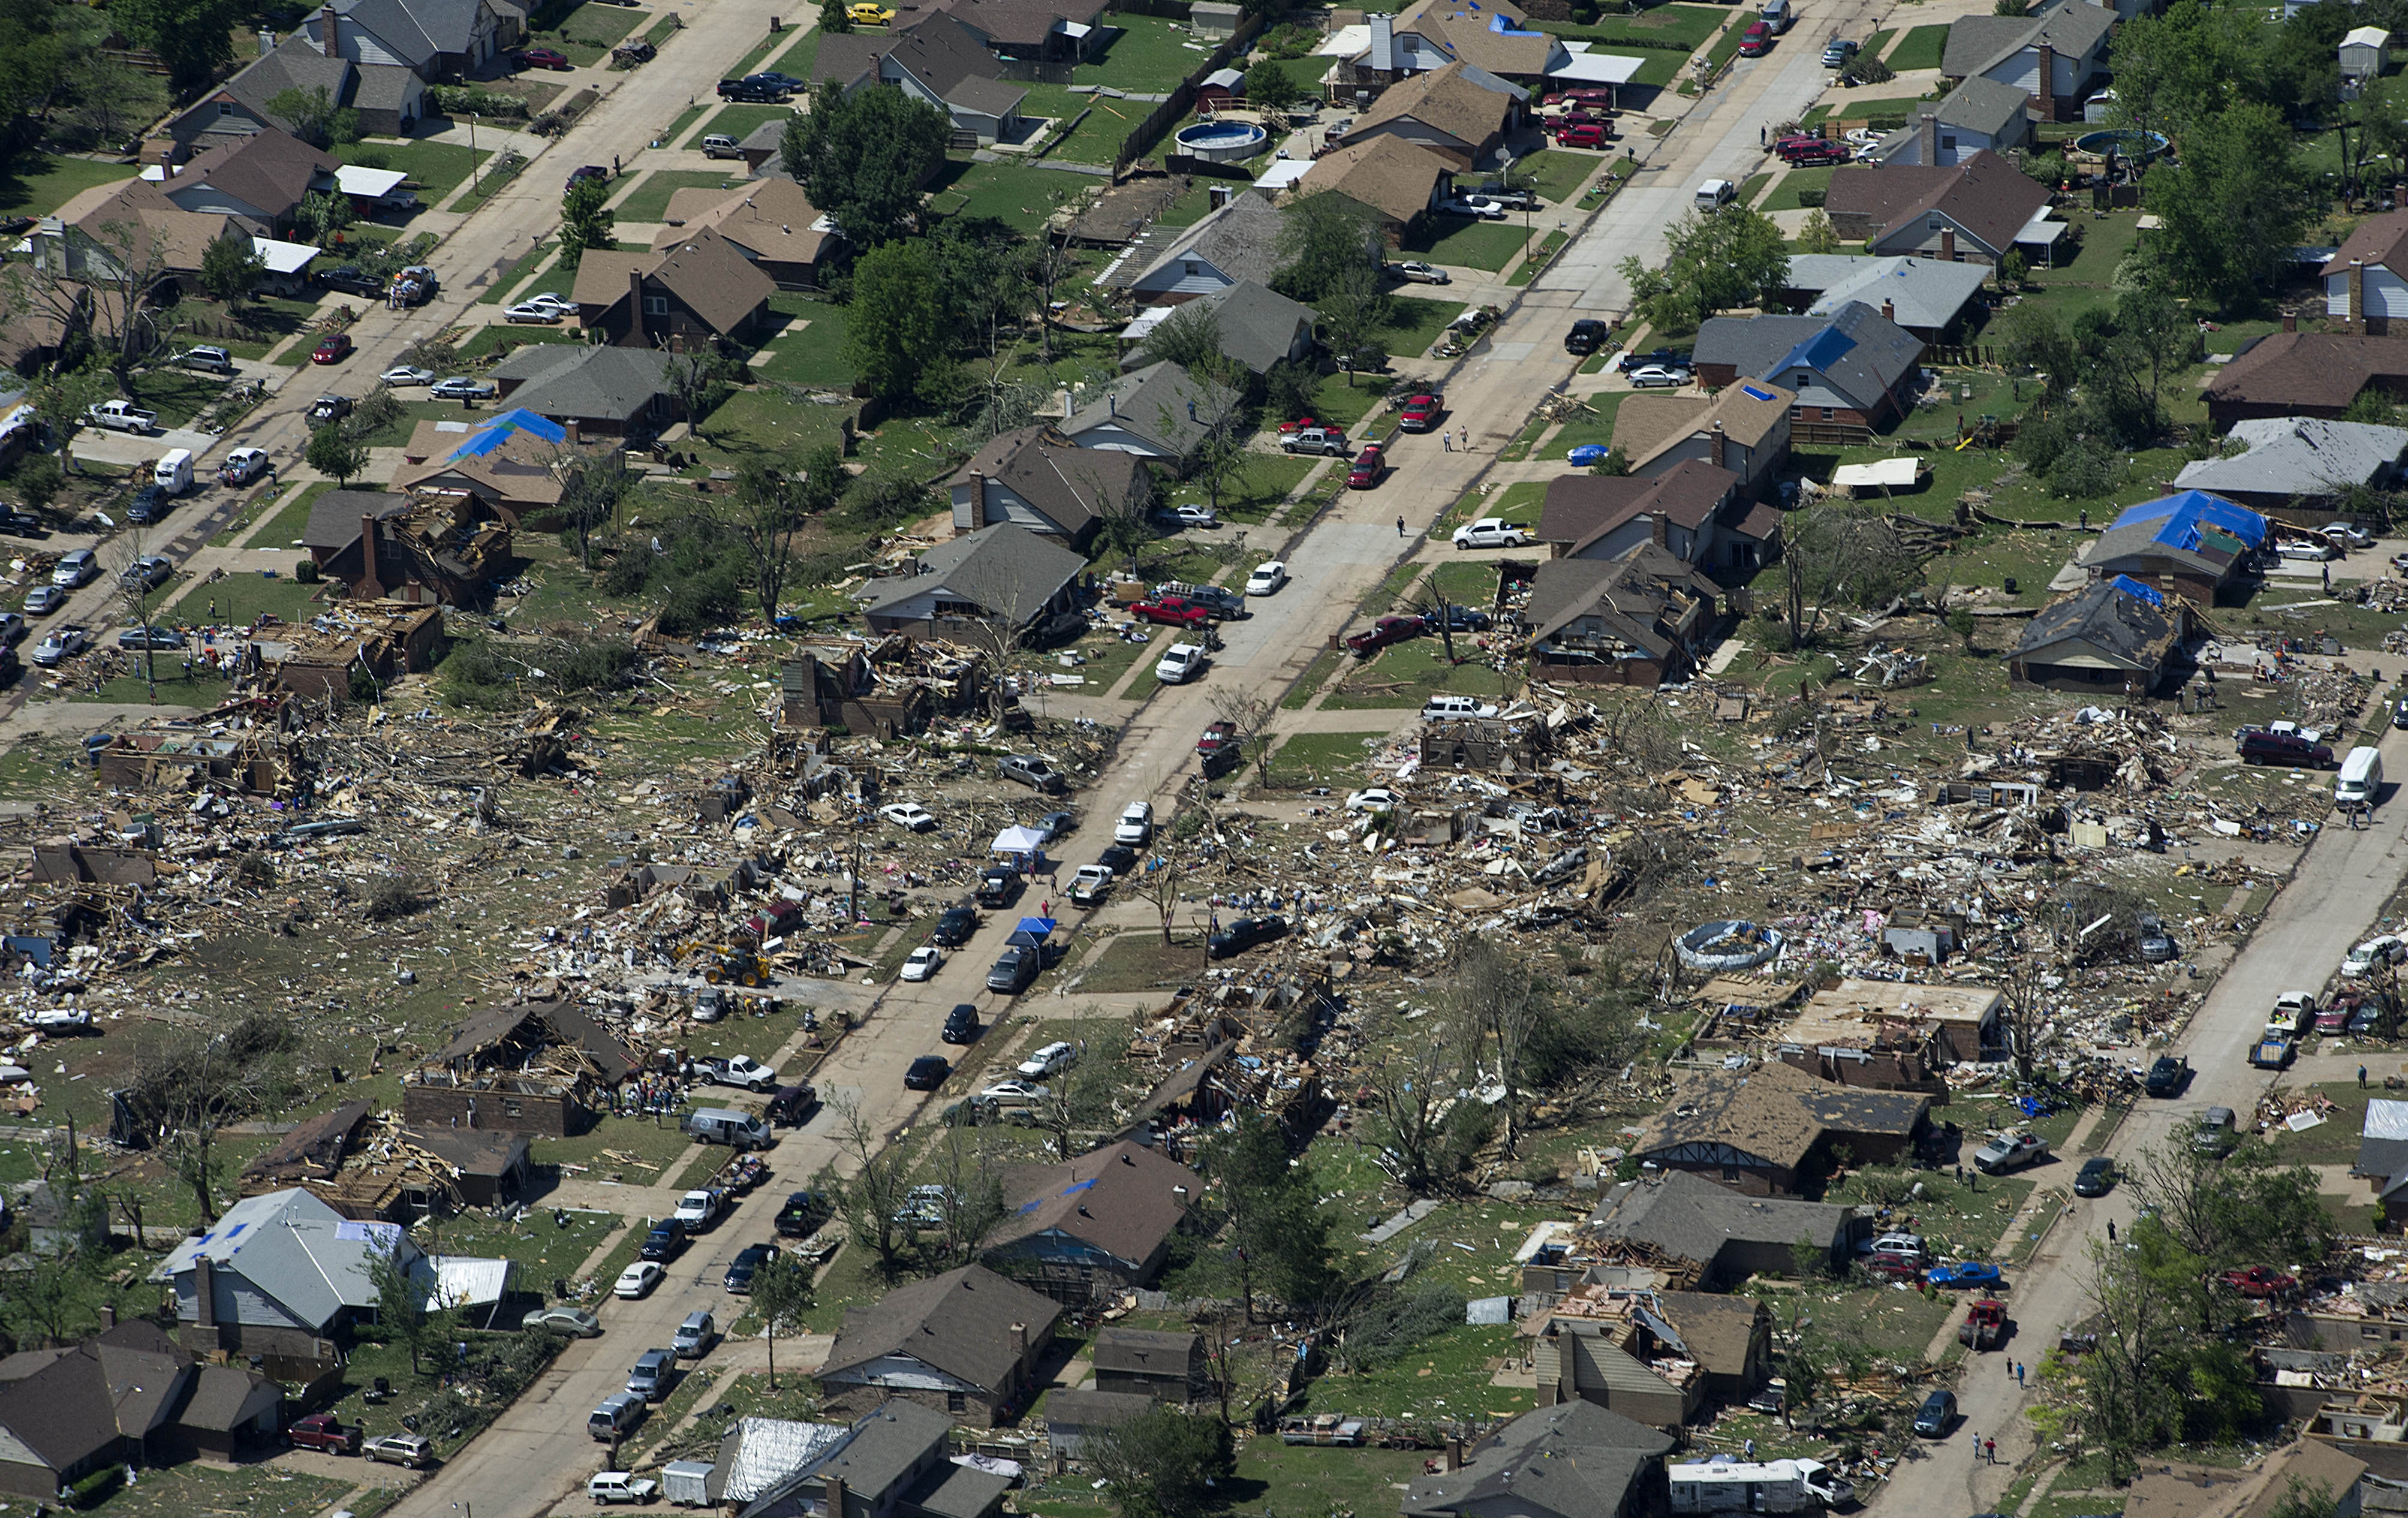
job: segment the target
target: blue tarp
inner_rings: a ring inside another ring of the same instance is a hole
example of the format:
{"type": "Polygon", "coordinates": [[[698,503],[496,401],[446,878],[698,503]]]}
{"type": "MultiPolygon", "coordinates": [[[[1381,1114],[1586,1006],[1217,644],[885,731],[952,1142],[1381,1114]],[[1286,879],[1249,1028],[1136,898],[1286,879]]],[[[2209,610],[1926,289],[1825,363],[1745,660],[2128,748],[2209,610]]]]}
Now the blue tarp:
{"type": "Polygon", "coordinates": [[[446,458],[482,457],[500,446],[516,432],[523,432],[550,443],[564,443],[566,437],[566,427],[523,408],[513,409],[490,418],[446,458]]]}
{"type": "Polygon", "coordinates": [[[2190,490],[2129,507],[2110,524],[2114,528],[2162,522],[2155,540],[2174,547],[2198,548],[2209,531],[2222,531],[2252,548],[2264,542],[2268,530],[2266,519],[2257,512],[2203,491],[2190,490]]]}
{"type": "Polygon", "coordinates": [[[1541,32],[1517,27],[1509,22],[1502,13],[1492,14],[1488,30],[1493,34],[1516,36],[1540,36],[1547,35],[1541,32]]]}
{"type": "Polygon", "coordinates": [[[1857,345],[1855,339],[1833,325],[1825,327],[1799,344],[1768,371],[1768,378],[1776,377],[1793,368],[1803,367],[1818,371],[1828,371],[1857,345]]]}
{"type": "Polygon", "coordinates": [[[2133,580],[2128,576],[2117,575],[2112,582],[2115,589],[2153,607],[2162,609],[2164,605],[2164,596],[2154,588],[2133,580]]]}
{"type": "Polygon", "coordinates": [[[1015,932],[1030,933],[1039,938],[1048,938],[1057,925],[1055,920],[1043,917],[1024,917],[1017,924],[1015,932]]]}

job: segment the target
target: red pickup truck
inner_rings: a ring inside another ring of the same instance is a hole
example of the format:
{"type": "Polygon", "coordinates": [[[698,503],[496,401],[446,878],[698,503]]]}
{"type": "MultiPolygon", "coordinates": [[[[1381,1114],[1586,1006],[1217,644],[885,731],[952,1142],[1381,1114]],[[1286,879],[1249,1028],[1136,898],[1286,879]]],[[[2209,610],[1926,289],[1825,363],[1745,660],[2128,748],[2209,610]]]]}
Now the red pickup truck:
{"type": "Polygon", "coordinates": [[[1387,646],[1421,636],[1426,629],[1426,620],[1417,615],[1394,615],[1381,618],[1369,628],[1345,638],[1346,649],[1365,658],[1387,646]]]}
{"type": "Polygon", "coordinates": [[[361,1427],[341,1425],[336,1414],[322,1412],[308,1415],[295,1421],[285,1431],[286,1442],[292,1446],[344,1454],[357,1454],[362,1448],[363,1433],[361,1427]]]}
{"type": "Polygon", "coordinates": [[[1130,608],[1133,617],[1154,623],[1190,628],[1206,626],[1213,617],[1211,609],[1199,604],[1175,596],[1163,596],[1154,600],[1139,602],[1130,608]]]}

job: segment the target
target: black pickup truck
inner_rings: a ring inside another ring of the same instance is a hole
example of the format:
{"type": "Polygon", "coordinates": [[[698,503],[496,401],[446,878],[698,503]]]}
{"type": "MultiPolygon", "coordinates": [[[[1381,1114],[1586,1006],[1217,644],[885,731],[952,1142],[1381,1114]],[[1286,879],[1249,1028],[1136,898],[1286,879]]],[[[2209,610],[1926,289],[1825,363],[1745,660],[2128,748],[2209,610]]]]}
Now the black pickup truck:
{"type": "Polygon", "coordinates": [[[717,87],[718,97],[724,101],[772,104],[783,102],[790,92],[781,80],[753,75],[737,79],[722,79],[717,87]]]}

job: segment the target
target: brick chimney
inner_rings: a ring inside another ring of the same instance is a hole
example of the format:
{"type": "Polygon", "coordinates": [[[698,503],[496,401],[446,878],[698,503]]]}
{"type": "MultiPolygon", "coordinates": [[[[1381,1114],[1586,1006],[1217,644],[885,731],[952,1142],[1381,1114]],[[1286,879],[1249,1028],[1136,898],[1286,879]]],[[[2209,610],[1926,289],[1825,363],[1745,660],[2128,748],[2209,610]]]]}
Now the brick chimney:
{"type": "Polygon", "coordinates": [[[1918,117],[1919,161],[1925,166],[1936,166],[1939,138],[1936,113],[1923,110],[1918,117]]]}
{"type": "Polygon", "coordinates": [[[987,525],[985,513],[987,477],[981,471],[973,470],[970,474],[968,489],[969,528],[974,531],[987,525]]]}
{"type": "Polygon", "coordinates": [[[1669,549],[1669,524],[1667,513],[1660,508],[1650,513],[1651,526],[1651,539],[1656,546],[1669,549]]]}
{"type": "Polygon", "coordinates": [[[581,443],[580,422],[574,418],[565,421],[565,439],[567,444],[574,446],[581,443]]]}
{"type": "Polygon", "coordinates": [[[647,335],[643,305],[643,276],[640,269],[631,268],[628,275],[631,330],[636,334],[639,341],[647,335]]]}
{"type": "Polygon", "coordinates": [[[340,57],[338,43],[338,19],[333,6],[329,5],[322,7],[321,13],[322,51],[327,58],[334,59],[340,57]]]}
{"type": "Polygon", "coordinates": [[[196,1326],[214,1329],[216,1325],[214,1297],[213,1263],[206,1253],[197,1256],[194,1265],[194,1285],[196,1307],[196,1326]]]}
{"type": "Polygon", "coordinates": [[[1014,1323],[1010,1325],[1009,1332],[1017,1369],[1024,1368],[1028,1354],[1029,1345],[1028,1328],[1025,1323],[1014,1323]]]}
{"type": "Polygon", "coordinates": [[[1895,322],[1896,312],[1894,301],[1889,299],[1885,299],[1882,306],[1882,314],[1886,321],[1895,322]]]}
{"type": "Polygon", "coordinates": [[[2057,119],[2053,82],[2055,55],[2053,46],[2045,40],[2037,45],[2038,64],[2036,99],[2042,122],[2054,122],[2057,119]]]}
{"type": "Polygon", "coordinates": [[[1953,227],[1943,226],[1941,230],[1941,242],[1939,257],[1942,261],[1955,262],[1958,259],[1956,244],[1956,236],[1953,227]]]}
{"type": "Polygon", "coordinates": [[[1727,466],[1726,456],[1727,442],[1725,423],[1718,417],[1711,424],[1711,460],[1718,466],[1727,466]]]}
{"type": "Polygon", "coordinates": [[[380,577],[378,524],[373,513],[363,513],[361,520],[361,538],[362,568],[358,593],[363,598],[375,599],[382,596],[383,589],[380,577]]]}
{"type": "Polygon", "coordinates": [[[2296,333],[2298,329],[2298,317],[2296,312],[2284,312],[2282,319],[2282,331],[2288,333],[2296,333]]]}
{"type": "Polygon", "coordinates": [[[100,1311],[101,1320],[104,1330],[112,1329],[118,1325],[117,1309],[113,1303],[103,1303],[100,1311]]]}
{"type": "Polygon", "coordinates": [[[1444,1441],[1444,1471],[1451,1473],[1459,1470],[1462,1466],[1462,1440],[1459,1436],[1449,1435],[1444,1441]]]}
{"type": "Polygon", "coordinates": [[[825,1518],[844,1518],[848,1491],[847,1482],[841,1477],[830,1475],[824,1478],[824,1506],[825,1518]]]}
{"type": "Polygon", "coordinates": [[[2362,334],[2365,330],[2364,318],[2364,270],[2361,259],[2352,257],[2347,273],[2346,296],[2347,308],[2344,313],[2344,324],[2347,330],[2362,334]]]}

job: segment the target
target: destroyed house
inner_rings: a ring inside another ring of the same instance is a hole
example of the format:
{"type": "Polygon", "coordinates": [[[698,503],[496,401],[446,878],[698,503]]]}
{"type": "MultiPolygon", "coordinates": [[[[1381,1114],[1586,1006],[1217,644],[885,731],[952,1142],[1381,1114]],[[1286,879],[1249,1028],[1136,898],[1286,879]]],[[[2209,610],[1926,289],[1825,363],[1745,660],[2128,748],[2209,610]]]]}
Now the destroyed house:
{"type": "MultiPolygon", "coordinates": [[[[1816,991],[1795,1019],[1774,1031],[1775,1051],[1785,1065],[1836,1085],[1927,1094],[1942,1104],[1946,1100],[1945,1072],[1958,1064],[1981,1060],[2000,1040],[1999,1019],[2006,998],[1995,987],[1844,979],[1831,989],[1816,991]]],[[[1902,911],[1891,923],[1912,942],[1938,943],[1941,934],[1954,941],[1954,929],[1946,924],[1901,924],[1902,911]],[[1918,925],[1926,925],[1923,938],[1914,938],[1918,925]]]]}
{"type": "Polygon", "coordinates": [[[204,784],[233,787],[257,795],[292,795],[299,778],[294,752],[272,734],[253,731],[204,732],[194,726],[168,725],[116,734],[93,755],[103,786],[121,790],[185,789],[204,784]]]}
{"type": "Polygon", "coordinates": [[[1828,1258],[1833,1271],[1845,1270],[1864,1224],[1849,1206],[1746,1196],[1692,1172],[1675,1169],[1613,1187],[1591,1216],[1586,1231],[1600,1254],[1629,1263],[1695,1267],[1701,1285],[1726,1285],[1757,1273],[1794,1274],[1801,1240],[1828,1258]]]}
{"type": "Polygon", "coordinates": [[[521,407],[474,421],[419,421],[403,449],[403,466],[394,472],[394,489],[413,495],[473,495],[508,527],[527,526],[558,508],[563,490],[555,466],[573,445],[566,426],[521,407]]]}
{"type": "Polygon", "coordinates": [[[1538,566],[1525,616],[1532,630],[1528,642],[1535,675],[1578,684],[1623,684],[1647,688],[1686,679],[1711,647],[1721,622],[1717,609],[1721,588],[1675,554],[1651,542],[1642,542],[1615,559],[1555,558],[1538,566]]]}
{"type": "Polygon", "coordinates": [[[2179,689],[2193,667],[2186,650],[2196,631],[2189,604],[2120,574],[2046,605],[2026,625],[2007,659],[2011,678],[2019,684],[2076,692],[2115,691],[2132,698],[2153,695],[2170,685],[2179,689]]]}
{"type": "Polygon", "coordinates": [[[406,1078],[402,1109],[405,1121],[417,1129],[487,1128],[566,1137],[581,1131],[607,1094],[635,1068],[625,1048],[610,1034],[568,1002],[553,1002],[485,1008],[462,1024],[446,1046],[406,1078]]]}
{"type": "Polygon", "coordinates": [[[430,494],[417,500],[380,493],[335,491],[313,503],[303,540],[324,579],[342,586],[352,598],[466,608],[484,599],[489,584],[503,576],[510,562],[512,536],[508,526],[490,520],[474,492],[430,494]]]}
{"type": "Polygon", "coordinates": [[[970,1265],[895,1290],[874,1304],[848,1308],[826,1360],[815,1374],[827,1411],[851,1417],[894,1399],[910,1400],[970,1427],[990,1427],[1017,1414],[1041,1389],[1034,1373],[1050,1342],[1062,1310],[1054,1301],[982,1266],[970,1265]]]}
{"type": "Polygon", "coordinates": [[[1149,1147],[1125,1140],[1060,1164],[1014,1167],[1003,1178],[1007,1210],[982,1255],[989,1266],[1072,1307],[1151,1283],[1159,1272],[1172,1236],[1203,1186],[1197,1174],[1149,1147]]]}
{"type": "MultiPolygon", "coordinates": [[[[2385,1346],[2408,1345],[2408,1282],[2346,1282],[2337,1294],[2314,1297],[2285,1314],[2285,1339],[2295,1350],[2351,1353],[2385,1346]]],[[[2369,1106],[2408,1107],[2408,1102],[2376,1101],[2369,1106]]],[[[2362,1140],[2360,1172],[2364,1169],[2366,1150],[2362,1140]]],[[[2387,1158],[2377,1163],[2397,1163],[2387,1158]]]]}
{"type": "Polygon", "coordinates": [[[253,634],[249,652],[272,671],[277,687],[298,695],[344,700],[350,695],[352,670],[363,667],[380,687],[401,675],[431,669],[443,630],[440,609],[380,601],[337,603],[301,623],[253,634]]]}
{"type": "Polygon", "coordinates": [[[1742,1401],[1770,1374],[1770,1310],[1755,1298],[1701,1294],[1624,1290],[1598,1283],[1584,1283],[1524,1324],[1535,1339],[1533,1358],[1541,1405],[1586,1401],[1641,1423],[1670,1428],[1691,1420],[1709,1399],[1742,1401]]]}
{"type": "Polygon", "coordinates": [[[438,1210],[437,1203],[448,1201],[452,1207],[504,1207],[523,1196],[532,1181],[531,1141],[527,1133],[505,1130],[445,1129],[407,1130],[401,1135],[404,1151],[414,1161],[418,1174],[403,1179],[405,1199],[421,1213],[438,1210]]]}
{"type": "Polygon", "coordinates": [[[1656,1428],[1586,1400],[1522,1413],[1469,1450],[1460,1468],[1426,1474],[1411,1482],[1399,1506],[1404,1518],[1642,1518],[1670,1505],[1663,1457],[1674,1449],[1674,1439],[1656,1428]]]}
{"type": "Polygon", "coordinates": [[[247,1196],[283,1189],[312,1180],[328,1179],[337,1173],[372,1109],[372,1103],[362,1100],[344,1103],[328,1112],[301,1124],[245,1166],[238,1178],[239,1190],[247,1196]]]}
{"type": "Polygon", "coordinates": [[[1644,1164],[1698,1174],[1755,1196],[1812,1194],[1836,1163],[1834,1150],[1843,1146],[1860,1163],[1899,1163],[1909,1157],[1926,1124],[1930,1098],[1919,1094],[1839,1086],[1781,1062],[1746,1068],[1696,1072],[1679,1085],[1670,1107],[1650,1122],[1631,1149],[1644,1164]]]}
{"type": "Polygon", "coordinates": [[[1159,1402],[1183,1404],[1203,1399],[1208,1390],[1208,1370],[1201,1336],[1195,1333],[1151,1331],[1107,1325],[1098,1328],[1091,1349],[1097,1392],[1140,1395],[1159,1402]]]}
{"type": "Polygon", "coordinates": [[[939,641],[924,641],[898,634],[873,640],[853,638],[797,643],[795,658],[781,666],[781,720],[787,726],[839,728],[853,734],[888,738],[923,732],[936,714],[966,712],[975,707],[985,690],[986,656],[974,650],[939,641]]]}

